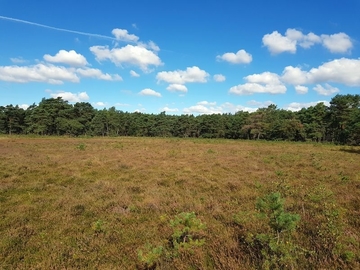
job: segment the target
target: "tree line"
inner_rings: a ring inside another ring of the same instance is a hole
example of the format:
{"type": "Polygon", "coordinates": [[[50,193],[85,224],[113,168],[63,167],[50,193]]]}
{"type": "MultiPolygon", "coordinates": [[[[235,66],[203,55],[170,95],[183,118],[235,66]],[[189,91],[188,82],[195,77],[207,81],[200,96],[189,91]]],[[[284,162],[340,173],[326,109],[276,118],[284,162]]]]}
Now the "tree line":
{"type": "Polygon", "coordinates": [[[323,102],[296,112],[277,108],[273,103],[266,108],[260,108],[254,112],[239,111],[234,114],[227,113],[223,114],[199,115],[168,115],[164,112],[157,114],[151,114],[136,112],[124,112],[113,107],[106,109],[95,109],[89,102],[78,102],[72,105],[60,97],[56,98],[42,99],[38,105],[34,104],[25,109],[12,105],[0,106],[0,134],[20,134],[84,136],[126,136],[171,137],[193,137],[239,139],[251,139],[299,141],[331,142],[339,144],[360,145],[360,95],[354,95],[346,94],[334,96],[327,107],[323,102]]]}

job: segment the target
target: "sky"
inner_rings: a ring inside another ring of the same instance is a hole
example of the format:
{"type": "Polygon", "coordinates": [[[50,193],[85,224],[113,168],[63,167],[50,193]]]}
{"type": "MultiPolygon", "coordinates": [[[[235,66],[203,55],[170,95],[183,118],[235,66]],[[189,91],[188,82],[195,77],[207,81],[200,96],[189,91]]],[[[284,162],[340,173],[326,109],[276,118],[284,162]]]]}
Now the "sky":
{"type": "Polygon", "coordinates": [[[114,107],[121,111],[146,113],[191,114],[234,113],[238,111],[253,111],[275,103],[278,108],[295,111],[322,102],[326,104],[337,94],[360,94],[360,0],[302,0],[242,0],[173,1],[155,0],[119,1],[58,0],[48,1],[0,0],[0,106],[17,105],[25,109],[33,103],[38,104],[42,98],[52,98],[61,97],[71,103],[88,102],[98,109],[114,107]]]}

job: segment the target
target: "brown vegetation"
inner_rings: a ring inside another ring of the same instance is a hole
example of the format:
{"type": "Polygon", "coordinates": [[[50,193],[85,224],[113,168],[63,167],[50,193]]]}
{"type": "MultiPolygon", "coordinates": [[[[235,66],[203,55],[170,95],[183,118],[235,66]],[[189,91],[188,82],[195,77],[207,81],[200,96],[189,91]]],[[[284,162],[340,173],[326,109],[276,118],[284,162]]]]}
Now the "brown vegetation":
{"type": "Polygon", "coordinates": [[[250,241],[243,239],[266,229],[256,216],[255,204],[257,199],[271,192],[280,192],[285,199],[286,210],[299,214],[301,218],[292,240],[304,250],[294,261],[299,268],[360,268],[359,239],[360,219],[359,215],[360,195],[360,157],[358,148],[343,147],[331,145],[277,142],[160,138],[58,138],[0,137],[0,269],[133,269],[144,267],[139,264],[138,251],[146,244],[168,247],[172,231],[169,221],[176,215],[183,212],[195,212],[197,217],[207,226],[203,234],[205,244],[193,250],[181,252],[175,256],[161,256],[153,266],[162,269],[247,269],[257,267],[256,258],[262,259],[255,247],[249,247],[250,241]]]}

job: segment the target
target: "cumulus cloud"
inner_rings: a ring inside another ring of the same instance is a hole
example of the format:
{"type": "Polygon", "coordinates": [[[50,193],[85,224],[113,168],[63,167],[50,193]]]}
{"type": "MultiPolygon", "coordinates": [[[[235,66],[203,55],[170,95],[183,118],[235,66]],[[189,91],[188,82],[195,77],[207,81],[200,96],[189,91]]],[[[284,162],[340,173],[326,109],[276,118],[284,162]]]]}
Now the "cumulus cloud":
{"type": "Polygon", "coordinates": [[[96,107],[105,107],[106,105],[106,103],[99,101],[101,102],[96,102],[92,104],[96,107]]]}
{"type": "Polygon", "coordinates": [[[44,64],[40,63],[32,66],[0,66],[0,80],[3,81],[21,83],[34,82],[38,82],[54,84],[61,84],[65,81],[76,83],[80,81],[79,78],[73,70],[60,66],[55,66],[51,64],[44,64]]]}
{"type": "Polygon", "coordinates": [[[313,102],[303,103],[293,102],[283,107],[285,108],[282,109],[293,111],[298,111],[302,109],[303,108],[307,108],[312,106],[316,106],[319,103],[324,103],[324,105],[329,106],[330,106],[329,102],[327,101],[315,101],[317,102],[313,102]]]}
{"type": "Polygon", "coordinates": [[[309,72],[310,81],[315,82],[313,83],[329,82],[341,83],[350,86],[360,86],[360,59],[355,59],[341,58],[325,63],[317,68],[312,68],[309,72]]]}
{"type": "Polygon", "coordinates": [[[235,86],[230,88],[229,93],[235,94],[238,95],[250,95],[258,93],[280,94],[282,94],[286,93],[287,88],[283,85],[263,85],[256,83],[246,83],[241,85],[235,86]]]}
{"type": "Polygon", "coordinates": [[[251,95],[255,93],[264,93],[277,94],[281,94],[285,93],[287,89],[282,83],[280,79],[279,75],[269,72],[265,72],[260,74],[255,74],[247,76],[244,78],[247,82],[247,83],[234,86],[230,88],[229,93],[240,95],[251,95]]]}
{"type": "Polygon", "coordinates": [[[317,35],[311,32],[307,34],[295,29],[287,29],[285,35],[280,34],[278,31],[274,31],[270,34],[264,35],[262,41],[264,46],[267,47],[271,54],[279,54],[285,52],[295,53],[297,49],[297,46],[307,49],[311,47],[316,44],[321,44],[331,52],[334,53],[345,53],[349,51],[353,46],[352,42],[350,38],[347,34],[343,33],[339,33],[331,35],[317,35]]]}
{"type": "Polygon", "coordinates": [[[18,108],[21,108],[25,110],[30,107],[29,106],[28,104],[22,104],[18,106],[20,107],[18,108]]]}
{"type": "Polygon", "coordinates": [[[213,79],[217,82],[222,82],[226,80],[226,77],[224,75],[220,74],[215,74],[213,77],[213,79]]]}
{"type": "Polygon", "coordinates": [[[321,35],[322,40],[323,42],[323,46],[333,53],[345,53],[349,51],[350,51],[353,46],[352,42],[350,38],[347,34],[343,33],[336,33],[338,34],[328,35],[321,35]]]}
{"type": "Polygon", "coordinates": [[[165,107],[161,109],[161,111],[170,112],[177,112],[180,110],[176,108],[170,108],[166,106],[165,107]]]}
{"type": "Polygon", "coordinates": [[[296,85],[318,83],[326,83],[331,82],[344,84],[348,86],[360,86],[360,59],[356,59],[340,58],[342,59],[337,59],[327,62],[316,68],[313,68],[309,71],[303,71],[302,68],[289,66],[284,69],[281,79],[285,82],[291,84],[296,85]]]}
{"type": "Polygon", "coordinates": [[[198,105],[211,106],[215,106],[216,104],[216,102],[201,101],[197,103],[198,105]]]}
{"type": "Polygon", "coordinates": [[[221,106],[224,112],[231,113],[235,113],[241,111],[251,112],[255,112],[257,109],[258,108],[253,108],[241,105],[239,105],[233,104],[229,102],[226,102],[221,105],[221,106]]]}
{"type": "Polygon", "coordinates": [[[116,28],[112,30],[112,34],[115,36],[116,40],[127,42],[132,42],[136,43],[139,39],[140,38],[133,34],[129,34],[127,30],[123,29],[120,29],[116,28]]]}
{"type": "Polygon", "coordinates": [[[245,111],[252,112],[256,111],[256,108],[253,108],[240,105],[236,105],[229,102],[226,102],[218,106],[216,102],[200,101],[202,102],[195,103],[197,104],[183,109],[183,113],[186,114],[214,114],[231,113],[235,113],[239,111],[245,111]]]}
{"type": "Polygon", "coordinates": [[[223,111],[221,107],[217,106],[216,107],[216,103],[202,101],[193,106],[188,107],[183,109],[183,113],[188,114],[221,114],[223,111]]]}
{"type": "Polygon", "coordinates": [[[296,51],[296,40],[291,40],[289,37],[281,35],[278,31],[275,31],[270,34],[268,34],[264,35],[262,39],[263,45],[267,47],[269,51],[273,54],[277,54],[285,52],[295,53],[296,51]]]}
{"type": "Polygon", "coordinates": [[[133,70],[131,70],[130,73],[131,76],[134,77],[140,77],[140,75],[136,72],[133,70]]]}
{"type": "Polygon", "coordinates": [[[81,68],[77,68],[58,66],[46,63],[40,63],[35,65],[29,66],[0,66],[0,81],[4,81],[11,82],[20,83],[37,82],[53,84],[62,84],[65,82],[69,82],[78,83],[81,77],[84,78],[92,78],[101,80],[114,81],[122,81],[121,75],[113,74],[104,74],[101,70],[87,67],[81,68]]]}
{"type": "Polygon", "coordinates": [[[287,83],[295,85],[305,84],[308,83],[309,79],[308,78],[308,74],[304,71],[300,69],[302,68],[297,67],[287,66],[283,71],[281,79],[286,83],[287,83]]]}
{"type": "Polygon", "coordinates": [[[251,62],[252,60],[252,55],[248,53],[244,50],[239,50],[236,54],[231,52],[225,53],[223,55],[219,55],[215,58],[219,61],[225,61],[234,64],[247,64],[251,62]]]}
{"type": "Polygon", "coordinates": [[[273,104],[275,103],[271,101],[267,101],[261,102],[255,100],[251,100],[246,103],[246,104],[250,106],[254,106],[259,108],[263,108],[267,107],[272,104],[273,104]]]}
{"type": "Polygon", "coordinates": [[[296,85],[295,88],[296,92],[299,94],[306,94],[308,91],[308,87],[300,85],[296,85]]]}
{"type": "Polygon", "coordinates": [[[297,42],[295,43],[304,48],[309,48],[315,44],[321,42],[321,38],[313,33],[311,32],[305,35],[302,32],[295,29],[287,29],[285,36],[289,39],[297,42]]]}
{"type": "Polygon", "coordinates": [[[194,67],[189,67],[185,70],[165,71],[159,72],[155,78],[159,81],[157,82],[163,81],[167,82],[171,84],[175,84],[196,83],[203,83],[207,82],[207,78],[209,77],[209,74],[205,71],[196,66],[192,66],[194,67]]]}
{"type": "Polygon", "coordinates": [[[328,84],[325,84],[325,86],[323,86],[319,84],[317,84],[313,89],[320,95],[329,96],[339,92],[341,91],[339,89],[328,84]]]}
{"type": "Polygon", "coordinates": [[[112,30],[112,34],[114,35],[116,40],[119,41],[127,42],[131,43],[135,43],[137,46],[145,48],[153,51],[156,52],[160,51],[160,49],[153,41],[145,42],[139,41],[139,37],[133,34],[129,34],[127,30],[126,29],[122,29],[116,28],[112,30]]]}
{"type": "Polygon", "coordinates": [[[57,98],[60,97],[70,102],[81,102],[88,101],[89,99],[89,97],[87,93],[86,92],[74,93],[62,91],[56,93],[52,93],[49,95],[53,98],[57,98]]]}
{"type": "Polygon", "coordinates": [[[188,90],[186,86],[181,84],[170,84],[166,89],[173,92],[182,92],[186,93],[188,90]]]}
{"type": "Polygon", "coordinates": [[[82,69],[84,68],[78,68],[77,70],[76,68],[76,73],[80,75],[81,77],[94,78],[102,80],[111,81],[122,81],[122,77],[117,74],[109,75],[111,74],[105,73],[107,74],[102,73],[102,71],[98,69],[90,68],[82,69]]]}
{"type": "Polygon", "coordinates": [[[72,66],[84,66],[88,65],[86,58],[82,55],[73,50],[68,51],[64,50],[60,50],[55,56],[52,56],[46,53],[43,57],[45,61],[53,63],[59,63],[66,64],[72,66]]]}
{"type": "Polygon", "coordinates": [[[272,85],[276,85],[281,84],[281,82],[278,75],[274,73],[268,72],[264,72],[260,74],[255,74],[246,76],[245,79],[250,83],[255,83],[272,85]]]}
{"type": "Polygon", "coordinates": [[[126,64],[133,65],[138,67],[145,72],[150,72],[150,66],[155,66],[155,67],[159,66],[163,64],[160,59],[153,51],[149,50],[142,46],[127,45],[121,48],[117,48],[109,49],[108,46],[94,46],[90,47],[90,50],[95,56],[98,61],[103,61],[108,60],[119,66],[126,64]]]}
{"type": "Polygon", "coordinates": [[[145,96],[150,96],[161,97],[161,94],[160,93],[148,88],[144,89],[139,92],[140,95],[145,96]]]}

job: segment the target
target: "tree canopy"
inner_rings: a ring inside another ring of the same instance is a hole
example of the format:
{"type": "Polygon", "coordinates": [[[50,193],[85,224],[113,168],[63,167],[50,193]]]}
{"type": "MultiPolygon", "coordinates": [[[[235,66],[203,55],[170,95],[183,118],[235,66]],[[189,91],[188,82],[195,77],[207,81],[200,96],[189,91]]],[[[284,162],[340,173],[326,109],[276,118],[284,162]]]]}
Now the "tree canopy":
{"type": "Polygon", "coordinates": [[[360,95],[351,95],[336,95],[330,102],[330,107],[322,103],[295,112],[278,108],[273,104],[251,113],[243,111],[239,111],[234,114],[188,115],[168,115],[164,112],[157,114],[150,114],[135,112],[131,113],[118,110],[114,107],[99,110],[94,108],[89,102],[79,102],[71,105],[60,97],[56,98],[42,99],[38,104],[34,104],[25,109],[12,105],[0,106],[0,134],[27,134],[67,136],[141,136],[223,138],[232,139],[305,141],[330,142],[341,144],[360,145],[360,95]]]}

